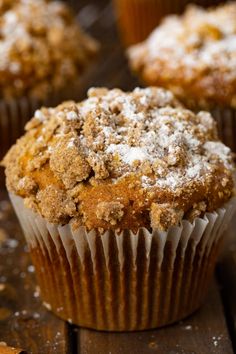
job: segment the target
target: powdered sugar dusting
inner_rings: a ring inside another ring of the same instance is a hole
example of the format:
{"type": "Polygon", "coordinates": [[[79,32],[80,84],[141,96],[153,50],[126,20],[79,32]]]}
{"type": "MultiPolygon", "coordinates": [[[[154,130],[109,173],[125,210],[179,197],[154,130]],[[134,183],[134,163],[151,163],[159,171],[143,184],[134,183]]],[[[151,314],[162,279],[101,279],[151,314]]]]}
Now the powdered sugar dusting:
{"type": "MultiPolygon", "coordinates": [[[[79,138],[69,134],[64,149],[71,149],[76,147],[75,140],[79,144],[78,152],[83,151],[84,157],[95,172],[95,178],[104,179],[111,174],[121,178],[129,172],[141,172],[143,176],[142,181],[144,189],[154,185],[162,188],[175,189],[193,181],[203,181],[208,173],[213,173],[216,163],[221,164],[226,168],[232,168],[231,150],[217,140],[215,125],[213,118],[206,111],[195,114],[188,110],[181,107],[170,92],[156,88],[137,89],[130,93],[125,93],[117,89],[109,91],[104,89],[90,89],[89,98],[81,103],[66,107],[65,110],[51,110],[50,114],[56,116],[61,125],[56,134],[58,140],[64,139],[68,130],[65,124],[70,124],[81,129],[79,138]],[[154,180],[149,176],[155,176],[154,180]]],[[[37,111],[35,116],[45,125],[48,121],[43,118],[45,113],[37,111]]],[[[54,148],[49,146],[47,153],[54,156],[54,148]]]]}
{"type": "Polygon", "coordinates": [[[236,100],[235,90],[236,70],[236,6],[235,2],[231,2],[208,10],[192,5],[190,5],[182,16],[168,16],[153,32],[145,42],[134,46],[130,48],[128,53],[130,58],[131,64],[135,70],[140,71],[149,82],[160,82],[171,89],[185,101],[185,96],[189,94],[192,85],[198,86],[200,80],[202,89],[201,95],[209,98],[220,94],[222,85],[218,87],[217,82],[223,83],[226,87],[220,98],[225,99],[229,95],[228,102],[233,105],[236,100]],[[182,90],[186,85],[190,90],[182,90]],[[182,87],[177,83],[182,81],[182,87]]]}
{"type": "Polygon", "coordinates": [[[114,145],[116,144],[111,144],[106,150],[107,154],[112,153],[112,154],[117,153],[121,158],[123,162],[129,165],[132,165],[134,161],[143,161],[146,159],[148,159],[148,156],[145,150],[139,147],[131,147],[125,144],[120,144],[114,145]]]}
{"type": "Polygon", "coordinates": [[[103,229],[116,228],[136,230],[144,226],[166,230],[172,225],[176,225],[185,217],[191,221],[205,212],[215,210],[231,197],[233,188],[232,168],[233,164],[230,150],[219,141],[214,120],[207,112],[194,113],[184,108],[171,93],[163,89],[151,87],[144,89],[137,88],[133,91],[126,93],[118,89],[108,90],[103,88],[90,90],[87,99],[80,103],[66,102],[53,109],[43,108],[27,125],[27,132],[10,151],[3,162],[6,166],[8,189],[16,194],[25,195],[25,206],[38,210],[49,222],[64,224],[71,220],[74,226],[84,225],[90,229],[96,228],[103,229]],[[23,170],[21,161],[25,161],[23,170]]]}
{"type": "Polygon", "coordinates": [[[158,57],[161,58],[169,54],[174,55],[173,60],[168,60],[169,64],[179,66],[183,64],[190,69],[196,70],[203,65],[213,67],[220,63],[230,69],[231,74],[235,77],[236,57],[236,28],[235,24],[236,10],[236,5],[232,3],[225,5],[211,11],[206,11],[196,7],[190,7],[182,17],[171,16],[166,19],[161,26],[156,29],[151,35],[147,42],[148,55],[150,60],[158,57]],[[176,62],[177,57],[180,62],[176,62]]]}
{"type": "MultiPolygon", "coordinates": [[[[98,158],[104,162],[108,175],[113,169],[117,175],[122,176],[129,171],[140,171],[147,176],[151,174],[155,174],[155,185],[164,188],[174,189],[194,180],[204,180],[206,174],[214,170],[216,161],[223,164],[227,168],[232,168],[232,162],[230,150],[220,142],[216,141],[217,137],[213,118],[206,112],[201,112],[196,115],[189,111],[180,107],[168,91],[151,88],[137,89],[131,94],[126,94],[119,90],[104,91],[100,92],[94,89],[90,90],[90,97],[78,107],[80,118],[84,120],[84,127],[80,139],[84,151],[92,150],[96,154],[92,159],[98,163],[98,158]],[[91,141],[88,132],[94,135],[91,141]]],[[[143,177],[143,187],[148,188],[148,177],[143,177]]],[[[150,183],[153,187],[153,178],[150,183]]]]}
{"type": "Polygon", "coordinates": [[[9,97],[22,95],[29,92],[33,95],[39,97],[45,97],[54,87],[58,89],[62,88],[65,80],[74,80],[75,77],[79,76],[97,50],[97,43],[87,36],[85,37],[69,8],[61,2],[57,1],[50,2],[45,0],[23,0],[5,1],[0,1],[0,14],[1,18],[0,29],[1,34],[0,43],[0,83],[1,95],[9,97]]]}

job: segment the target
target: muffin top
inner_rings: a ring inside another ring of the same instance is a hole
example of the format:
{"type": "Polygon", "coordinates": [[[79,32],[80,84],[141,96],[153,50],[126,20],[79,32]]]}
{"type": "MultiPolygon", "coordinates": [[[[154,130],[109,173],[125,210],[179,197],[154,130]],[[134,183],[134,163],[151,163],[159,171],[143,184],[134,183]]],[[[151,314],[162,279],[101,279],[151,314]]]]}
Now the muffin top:
{"type": "Polygon", "coordinates": [[[102,232],[108,229],[122,230],[127,229],[135,231],[141,227],[165,230],[173,225],[177,225],[184,217],[190,221],[208,211],[214,211],[229,199],[233,192],[233,183],[232,174],[233,164],[230,150],[218,140],[215,122],[209,113],[203,111],[196,114],[182,107],[171,92],[155,87],[143,89],[137,88],[132,92],[126,93],[118,89],[108,90],[104,88],[90,89],[86,100],[80,103],[66,102],[55,108],[46,108],[36,111],[35,116],[26,126],[26,133],[9,151],[2,163],[6,167],[7,185],[9,191],[24,198],[26,206],[38,212],[51,223],[65,224],[71,221],[74,227],[85,226],[88,230],[96,229],[102,232]]]}
{"type": "Polygon", "coordinates": [[[146,41],[130,48],[128,53],[130,64],[134,71],[138,72],[145,82],[152,85],[159,85],[170,89],[189,107],[193,107],[210,108],[216,104],[236,108],[236,2],[232,2],[215,8],[211,8],[207,10],[193,5],[188,6],[185,12],[182,16],[168,16],[146,41]]]}
{"type": "Polygon", "coordinates": [[[0,98],[15,98],[24,95],[35,96],[38,98],[45,98],[51,91],[58,90],[64,87],[73,79],[79,76],[88,62],[97,50],[97,43],[82,32],[72,13],[68,7],[61,2],[55,1],[49,2],[45,0],[2,0],[0,3],[0,98]]]}

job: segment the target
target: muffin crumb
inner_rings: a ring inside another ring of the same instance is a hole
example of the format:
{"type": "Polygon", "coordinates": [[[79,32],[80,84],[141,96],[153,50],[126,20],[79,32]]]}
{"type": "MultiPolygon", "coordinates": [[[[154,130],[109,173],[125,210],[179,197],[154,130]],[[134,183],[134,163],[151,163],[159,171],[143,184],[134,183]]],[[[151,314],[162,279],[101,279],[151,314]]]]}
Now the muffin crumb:
{"type": "Polygon", "coordinates": [[[103,220],[111,224],[112,225],[116,225],[118,221],[120,221],[122,218],[124,214],[123,207],[124,209],[124,205],[122,203],[118,202],[101,202],[97,205],[96,214],[98,218],[98,219],[103,220]]]}
{"type": "Polygon", "coordinates": [[[163,231],[167,230],[170,226],[174,225],[178,225],[181,220],[182,220],[184,213],[184,211],[176,208],[171,207],[169,204],[162,204],[152,203],[150,213],[150,217],[152,229],[157,229],[163,231]]]}

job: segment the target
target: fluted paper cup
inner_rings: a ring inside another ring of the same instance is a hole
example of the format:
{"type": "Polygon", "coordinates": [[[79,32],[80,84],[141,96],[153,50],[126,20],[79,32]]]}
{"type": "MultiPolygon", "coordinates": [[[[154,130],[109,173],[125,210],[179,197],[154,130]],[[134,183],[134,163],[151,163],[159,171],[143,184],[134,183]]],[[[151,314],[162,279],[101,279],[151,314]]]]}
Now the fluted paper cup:
{"type": "MultiPolygon", "coordinates": [[[[178,13],[178,14],[182,13],[189,2],[188,0],[117,0],[113,0],[116,13],[117,20],[123,41],[126,46],[138,43],[146,39],[151,32],[160,22],[162,18],[170,14],[178,13]]],[[[217,5],[221,0],[196,0],[190,2],[206,7],[212,5],[217,5]]]]}
{"type": "Polygon", "coordinates": [[[77,325],[100,330],[117,331],[129,331],[155,328],[172,323],[189,315],[199,308],[204,299],[224,237],[223,232],[230,220],[236,204],[235,197],[223,207],[212,213],[206,213],[203,218],[198,218],[192,223],[184,220],[180,226],[172,227],[166,232],[155,230],[151,233],[143,227],[135,234],[128,230],[118,234],[109,230],[100,236],[95,230],[88,232],[82,227],[75,230],[69,224],[62,226],[49,223],[38,214],[25,207],[23,199],[14,195],[10,195],[14,207],[23,228],[31,253],[41,291],[42,298],[47,307],[62,318],[77,325]]]}

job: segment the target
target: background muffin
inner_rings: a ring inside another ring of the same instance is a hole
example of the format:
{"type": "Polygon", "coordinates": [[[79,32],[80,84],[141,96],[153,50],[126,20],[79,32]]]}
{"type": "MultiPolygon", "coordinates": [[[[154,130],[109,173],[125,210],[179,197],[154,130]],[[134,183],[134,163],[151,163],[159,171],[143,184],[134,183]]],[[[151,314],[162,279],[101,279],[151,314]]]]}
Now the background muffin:
{"type": "MultiPolygon", "coordinates": [[[[118,22],[121,32],[122,38],[125,44],[128,45],[134,44],[139,42],[145,40],[150,33],[159,23],[161,19],[165,16],[169,14],[176,13],[182,13],[185,7],[190,1],[184,0],[165,1],[159,0],[114,0],[114,4],[117,15],[118,22]]],[[[199,0],[195,1],[190,2],[203,6],[215,5],[220,2],[219,0],[199,0]]]]}
{"type": "Polygon", "coordinates": [[[137,72],[145,83],[153,85],[160,85],[172,90],[186,105],[197,110],[202,109],[213,110],[213,116],[218,119],[220,133],[226,143],[236,152],[235,134],[236,80],[236,3],[232,2],[217,8],[206,10],[194,6],[188,7],[184,15],[179,17],[173,16],[166,18],[162,23],[150,36],[147,41],[130,48],[128,53],[132,69],[137,72]]]}
{"type": "Polygon", "coordinates": [[[197,308],[203,300],[222,240],[222,229],[228,221],[233,208],[230,201],[233,194],[232,161],[230,150],[218,140],[215,124],[209,113],[203,112],[196,114],[182,107],[169,91],[156,88],[147,88],[125,93],[120,90],[93,89],[89,91],[89,98],[81,103],[67,102],[54,109],[43,109],[36,112],[34,117],[26,126],[27,132],[8,153],[3,163],[6,168],[7,186],[30,246],[43,298],[58,315],[79,325],[105,330],[133,330],[158,327],[185,317],[197,308]],[[64,291],[57,291],[61,286],[64,291]]]}
{"type": "Polygon", "coordinates": [[[72,13],[67,6],[60,2],[54,1],[50,2],[43,0],[36,1],[32,0],[26,1],[19,0],[15,1],[2,1],[0,9],[0,31],[1,35],[0,42],[0,139],[1,158],[4,153],[22,132],[24,124],[32,115],[35,109],[43,103],[52,105],[57,104],[63,99],[72,98],[78,98],[78,83],[85,68],[97,51],[97,43],[92,39],[82,32],[72,13]]]}

